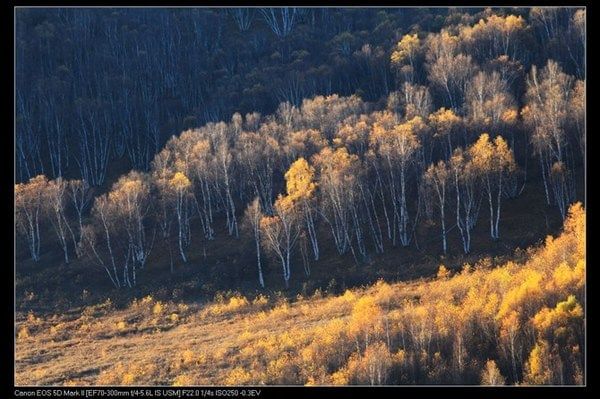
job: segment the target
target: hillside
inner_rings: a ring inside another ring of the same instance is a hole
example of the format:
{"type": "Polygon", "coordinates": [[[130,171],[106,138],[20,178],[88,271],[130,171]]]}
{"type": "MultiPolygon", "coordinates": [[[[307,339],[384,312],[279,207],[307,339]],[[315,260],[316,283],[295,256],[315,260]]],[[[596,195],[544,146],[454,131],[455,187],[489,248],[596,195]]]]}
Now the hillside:
{"type": "Polygon", "coordinates": [[[585,289],[586,109],[586,7],[390,8],[19,8],[15,10],[15,77],[14,286],[17,384],[62,385],[220,385],[243,384],[345,385],[501,384],[583,385],[586,379],[585,289]]]}
{"type": "Polygon", "coordinates": [[[572,207],[562,233],[556,238],[547,237],[544,246],[528,250],[524,261],[492,267],[488,260],[465,266],[454,274],[440,266],[437,277],[393,284],[381,281],[369,287],[348,290],[341,296],[323,292],[289,301],[282,297],[259,297],[248,299],[238,294],[206,304],[158,301],[150,296],[135,300],[125,308],[116,308],[110,301],[70,312],[54,315],[19,314],[17,326],[16,384],[68,385],[73,384],[165,384],[182,385],[205,384],[341,384],[457,383],[478,384],[526,383],[582,384],[584,355],[585,212],[579,203],[572,207]]]}
{"type": "MultiPolygon", "coordinates": [[[[88,257],[76,258],[66,265],[57,246],[48,246],[41,254],[41,261],[36,263],[26,258],[24,245],[17,246],[21,251],[16,277],[17,310],[22,312],[57,313],[105,301],[109,296],[117,306],[124,306],[134,297],[152,296],[162,301],[176,298],[191,301],[204,301],[212,299],[218,292],[236,291],[248,296],[263,294],[274,294],[284,289],[280,269],[276,262],[268,258],[263,260],[265,288],[261,288],[256,277],[255,249],[248,237],[243,236],[238,239],[227,237],[225,231],[218,231],[219,240],[208,242],[198,240],[190,244],[187,265],[174,257],[174,271],[170,272],[169,252],[161,248],[151,254],[143,274],[139,273],[137,286],[125,291],[112,287],[103,270],[90,263],[88,257]]],[[[283,291],[283,295],[294,298],[297,294],[310,295],[317,289],[343,294],[345,289],[372,283],[380,279],[388,281],[402,281],[435,275],[441,261],[450,269],[460,269],[464,263],[474,263],[481,258],[490,257],[497,264],[507,260],[522,258],[521,250],[540,242],[545,235],[558,233],[561,226],[560,216],[553,207],[541,207],[531,212],[527,204],[542,202],[541,180],[534,175],[522,195],[505,205],[504,234],[501,240],[493,241],[486,235],[486,225],[483,220],[475,228],[472,254],[461,254],[460,238],[455,229],[449,233],[449,253],[445,256],[441,250],[438,223],[433,223],[419,231],[419,249],[413,248],[387,247],[384,254],[370,254],[369,259],[357,266],[349,253],[341,257],[330,243],[324,243],[319,261],[310,260],[311,273],[308,277],[304,272],[300,260],[293,266],[291,284],[288,290],[283,291]]],[[[48,227],[42,234],[47,237],[54,234],[48,227]]]]}

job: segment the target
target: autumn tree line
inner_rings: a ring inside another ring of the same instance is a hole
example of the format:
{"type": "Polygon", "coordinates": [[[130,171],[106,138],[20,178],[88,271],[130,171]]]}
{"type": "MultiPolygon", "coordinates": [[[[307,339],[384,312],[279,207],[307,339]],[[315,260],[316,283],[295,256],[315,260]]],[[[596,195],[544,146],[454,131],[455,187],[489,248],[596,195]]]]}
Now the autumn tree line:
{"type": "MultiPolygon", "coordinates": [[[[537,31],[520,16],[491,14],[472,25],[458,23],[429,34],[410,33],[400,38],[389,58],[399,88],[377,102],[365,102],[358,96],[318,96],[296,105],[286,100],[270,115],[235,113],[229,121],[211,122],[172,137],[152,159],[149,170],[135,170],[119,178],[108,192],[92,198],[93,181],[58,178],[52,180],[40,175],[15,185],[17,229],[21,232],[33,260],[40,260],[40,224],[52,224],[67,263],[74,256],[85,256],[103,269],[116,287],[133,287],[152,250],[160,245],[174,258],[187,262],[190,243],[218,239],[218,234],[255,241],[258,282],[264,287],[263,265],[266,256],[280,265],[286,287],[293,272],[310,275],[310,262],[319,259],[323,245],[333,245],[339,255],[349,254],[359,265],[371,254],[378,254],[395,247],[419,247],[418,225],[434,220],[439,233],[427,239],[438,241],[442,251],[447,254],[449,234],[459,236],[463,253],[471,252],[471,235],[477,223],[489,223],[490,240],[500,239],[503,203],[521,195],[532,169],[541,176],[546,204],[554,206],[564,219],[569,205],[576,200],[577,169],[582,165],[585,149],[585,79],[565,73],[565,62],[549,59],[526,70],[523,65],[528,56],[526,37],[537,31]]],[[[544,9],[530,12],[547,31],[561,31],[549,21],[562,21],[558,13],[544,9]]],[[[586,20],[580,9],[569,15],[569,33],[586,20]]],[[[577,58],[576,40],[571,52],[577,58]]]]}
{"type": "MultiPolygon", "coordinates": [[[[362,290],[348,290],[342,295],[325,298],[312,298],[299,302],[288,318],[296,326],[279,334],[264,334],[264,329],[251,327],[239,339],[241,350],[235,355],[237,364],[220,383],[230,384],[375,385],[433,384],[530,385],[585,385],[585,212],[580,202],[570,206],[562,233],[557,237],[548,236],[543,246],[528,249],[527,260],[492,266],[489,257],[473,265],[465,264],[460,271],[451,272],[441,265],[436,278],[426,281],[389,284],[382,281],[362,290]],[[317,323],[298,323],[303,317],[325,321],[317,323]]],[[[282,306],[265,316],[273,324],[284,325],[286,309],[282,306]]],[[[195,382],[194,373],[193,369],[184,374],[195,382]]],[[[261,319],[258,312],[248,318],[261,319]]]]}

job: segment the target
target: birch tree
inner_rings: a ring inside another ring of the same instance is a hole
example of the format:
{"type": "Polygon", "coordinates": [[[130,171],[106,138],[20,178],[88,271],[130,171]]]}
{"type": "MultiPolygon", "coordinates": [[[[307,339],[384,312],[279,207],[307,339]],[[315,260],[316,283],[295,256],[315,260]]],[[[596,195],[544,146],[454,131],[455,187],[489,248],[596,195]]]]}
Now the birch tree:
{"type": "Polygon", "coordinates": [[[252,232],[256,247],[257,264],[259,284],[263,289],[265,286],[262,269],[261,252],[261,220],[263,216],[261,209],[260,201],[257,196],[247,207],[244,216],[245,225],[249,227],[252,232]]]}
{"type": "Polygon", "coordinates": [[[355,250],[352,244],[352,236],[356,234],[357,245],[362,248],[362,233],[357,211],[359,168],[359,161],[356,155],[349,154],[345,148],[339,148],[335,151],[327,147],[312,158],[318,172],[318,184],[321,197],[321,215],[330,227],[336,248],[339,253],[344,255],[349,249],[356,258],[355,250]]]}
{"type": "Polygon", "coordinates": [[[285,174],[286,186],[286,191],[291,199],[297,202],[302,211],[303,218],[311,245],[313,252],[314,260],[319,260],[319,249],[316,225],[315,224],[316,215],[315,208],[316,195],[315,170],[304,158],[300,158],[293,163],[285,174]]]}
{"type": "MultiPolygon", "coordinates": [[[[408,246],[411,239],[409,227],[409,214],[407,200],[409,169],[415,160],[415,155],[420,145],[414,130],[416,125],[420,123],[420,118],[416,117],[409,121],[402,123],[398,123],[394,116],[383,114],[379,120],[374,123],[371,138],[371,145],[382,161],[387,173],[387,184],[392,204],[394,225],[403,246],[408,246]]],[[[393,240],[395,246],[396,233],[393,240]]]]}
{"type": "Polygon", "coordinates": [[[454,152],[450,162],[450,168],[454,185],[456,222],[461,235],[464,253],[469,253],[471,249],[471,232],[475,226],[478,217],[481,201],[476,189],[477,176],[476,171],[468,153],[461,148],[457,148],[454,152]]]}
{"type": "Polygon", "coordinates": [[[188,203],[188,198],[191,187],[191,183],[187,176],[181,172],[175,172],[169,181],[166,189],[171,190],[177,220],[178,230],[178,244],[180,255],[184,263],[187,262],[187,258],[185,254],[184,248],[190,242],[187,238],[189,235],[189,218],[188,214],[189,210],[188,203]]]}
{"type": "Polygon", "coordinates": [[[15,192],[15,219],[17,231],[22,234],[27,241],[31,259],[37,262],[40,258],[40,248],[41,244],[40,231],[40,224],[43,220],[44,212],[44,191],[48,182],[47,178],[43,175],[39,175],[32,178],[27,182],[16,184],[14,188],[15,192]]]}
{"type": "Polygon", "coordinates": [[[69,242],[73,242],[74,247],[78,244],[66,214],[66,209],[68,182],[59,177],[57,179],[48,181],[45,190],[44,196],[46,212],[56,234],[62,249],[65,262],[68,264],[70,260],[69,255],[69,242]]]}
{"type": "Polygon", "coordinates": [[[70,180],[68,183],[68,191],[67,193],[69,197],[71,206],[74,210],[77,216],[77,242],[81,242],[83,227],[83,214],[88,211],[89,206],[92,202],[93,198],[90,193],[90,185],[84,180],[70,180]]]}
{"type": "Polygon", "coordinates": [[[440,214],[441,231],[444,255],[447,253],[447,236],[445,218],[447,184],[450,178],[450,172],[445,162],[440,160],[437,164],[430,165],[426,172],[425,179],[432,193],[436,198],[437,204],[440,214]]]}
{"type": "Polygon", "coordinates": [[[294,250],[301,231],[299,220],[299,213],[295,202],[289,197],[280,195],[274,203],[274,216],[262,216],[260,223],[260,230],[263,244],[271,254],[272,254],[281,262],[283,278],[285,283],[286,288],[289,288],[289,282],[291,274],[291,262],[294,250]]]}
{"type": "Polygon", "coordinates": [[[557,205],[561,211],[563,218],[567,215],[564,212],[574,196],[574,187],[572,175],[573,162],[566,130],[568,119],[570,97],[573,93],[573,78],[563,72],[555,61],[550,60],[540,73],[536,67],[532,66],[530,75],[527,81],[526,106],[522,112],[524,120],[532,130],[531,140],[536,154],[540,162],[547,203],[557,205]],[[553,165],[558,164],[563,177],[559,179],[551,178],[553,165]],[[553,184],[562,184],[563,180],[567,184],[567,189],[563,190],[553,184]],[[565,195],[558,197],[551,194],[560,192],[565,195]]]}
{"type": "Polygon", "coordinates": [[[504,182],[506,181],[507,175],[514,172],[516,168],[513,154],[505,140],[499,135],[492,142],[488,134],[484,133],[479,138],[468,150],[472,159],[473,165],[479,175],[488,198],[489,209],[490,213],[490,236],[495,240],[499,239],[499,225],[503,187],[504,182]]]}

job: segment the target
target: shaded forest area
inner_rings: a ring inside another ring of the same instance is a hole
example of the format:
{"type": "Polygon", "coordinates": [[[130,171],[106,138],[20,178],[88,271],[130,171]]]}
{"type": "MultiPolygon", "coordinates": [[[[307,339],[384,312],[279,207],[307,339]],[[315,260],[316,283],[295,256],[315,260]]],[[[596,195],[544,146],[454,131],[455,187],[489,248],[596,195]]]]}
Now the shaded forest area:
{"type": "MultiPolygon", "coordinates": [[[[402,78],[389,61],[396,45],[406,33],[417,34],[422,41],[429,32],[438,32],[446,26],[455,35],[458,25],[475,26],[481,18],[491,15],[513,15],[524,18],[525,27],[517,19],[506,35],[496,30],[482,31],[475,43],[463,43],[462,51],[483,67],[489,66],[521,73],[508,78],[516,95],[523,91],[523,75],[534,65],[543,66],[548,58],[559,62],[565,72],[580,79],[584,77],[584,13],[571,9],[533,9],[519,8],[490,10],[449,8],[343,9],[64,9],[18,9],[16,20],[17,139],[17,181],[23,181],[42,173],[53,179],[60,176],[85,179],[92,185],[103,184],[110,164],[123,159],[122,171],[131,168],[147,170],[153,157],[173,134],[211,122],[230,119],[234,112],[272,114],[282,101],[299,107],[303,99],[318,95],[357,95],[366,101],[376,101],[401,88],[402,78]],[[504,67],[498,58],[502,54],[511,58],[504,67]]],[[[409,49],[410,83],[428,84],[428,73],[423,64],[423,52],[409,49]]],[[[441,94],[433,98],[436,105],[452,105],[441,94]]]]}
{"type": "Polygon", "coordinates": [[[311,292],[328,286],[339,291],[378,279],[403,280],[436,273],[440,260],[455,268],[485,256],[518,257],[517,251],[558,230],[570,204],[583,198],[583,159],[585,151],[585,10],[573,8],[491,9],[278,9],[22,9],[17,12],[17,181],[15,186],[17,242],[17,292],[23,307],[69,306],[106,295],[112,285],[126,301],[132,293],[162,291],[164,295],[212,295],[216,291],[290,288],[292,292],[311,292]]]}

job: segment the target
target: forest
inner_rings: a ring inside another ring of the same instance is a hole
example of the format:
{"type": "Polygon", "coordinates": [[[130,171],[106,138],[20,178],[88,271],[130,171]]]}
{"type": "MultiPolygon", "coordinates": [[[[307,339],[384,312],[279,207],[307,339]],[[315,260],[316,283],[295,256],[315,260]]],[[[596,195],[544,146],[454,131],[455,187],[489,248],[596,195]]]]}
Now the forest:
{"type": "Polygon", "coordinates": [[[176,384],[489,384],[584,384],[585,297],[586,15],[585,8],[280,8],[98,8],[23,8],[16,10],[16,70],[15,203],[17,322],[17,379],[25,383],[176,384]],[[96,379],[64,373],[77,364],[55,366],[35,357],[22,342],[61,353],[61,341],[92,345],[104,336],[114,340],[146,334],[146,322],[158,345],[192,328],[230,343],[211,359],[223,373],[209,375],[201,370],[208,360],[205,347],[195,341],[167,371],[152,367],[139,353],[127,353],[130,363],[118,363],[113,355],[103,356],[104,366],[91,370],[96,379]],[[244,319],[245,331],[218,332],[217,325],[227,319],[244,319]],[[289,336],[269,330],[270,323],[290,323],[289,336]]]}

